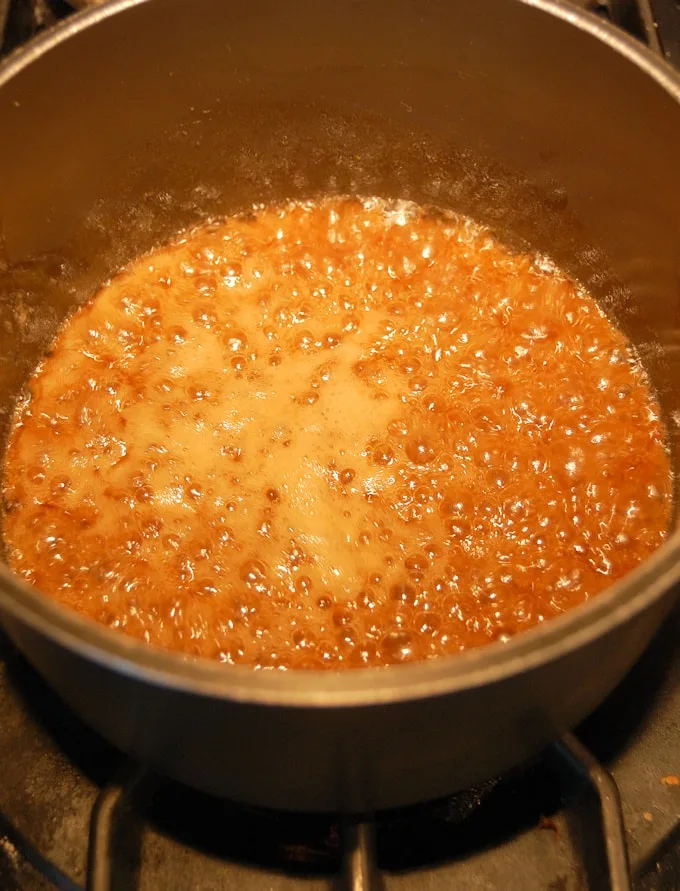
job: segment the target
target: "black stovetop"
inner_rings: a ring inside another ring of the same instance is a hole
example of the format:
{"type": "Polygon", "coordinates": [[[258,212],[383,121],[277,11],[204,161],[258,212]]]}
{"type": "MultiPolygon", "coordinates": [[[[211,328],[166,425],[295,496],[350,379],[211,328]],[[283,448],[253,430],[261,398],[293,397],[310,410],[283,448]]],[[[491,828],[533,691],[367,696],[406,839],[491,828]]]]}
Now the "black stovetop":
{"type": "MultiPolygon", "coordinates": [[[[380,816],[376,823],[376,854],[384,891],[578,891],[608,889],[595,801],[573,775],[563,776],[546,760],[460,795],[380,816]]],[[[0,786],[0,888],[4,891],[72,891],[86,886],[89,822],[100,792],[134,776],[124,759],[72,715],[4,638],[0,638],[0,745],[4,778],[0,786]]],[[[129,813],[122,815],[113,849],[116,876],[111,891],[219,891],[318,891],[336,886],[341,872],[341,827],[328,817],[283,815],[244,808],[147,775],[129,813]]],[[[680,707],[680,610],[667,624],[640,663],[607,702],[578,730],[578,736],[613,774],[622,798],[627,841],[636,891],[676,891],[680,886],[680,707]]]]}
{"type": "MultiPolygon", "coordinates": [[[[0,634],[0,891],[150,891],[315,891],[344,885],[358,891],[342,864],[348,829],[325,817],[265,813],[218,800],[143,773],[78,721],[0,634]],[[109,822],[109,807],[121,792],[122,801],[109,822]]],[[[598,804],[589,786],[548,756],[536,764],[451,798],[380,816],[373,826],[379,884],[385,891],[603,891],[612,887],[606,866],[598,804]]],[[[619,789],[635,891],[680,891],[680,614],[677,610],[631,675],[576,735],[611,772],[619,789]]],[[[578,5],[594,8],[641,39],[658,40],[668,57],[680,65],[680,0],[579,0],[578,5]],[[658,21],[658,31],[650,32],[650,10],[658,21]]],[[[0,0],[0,44],[6,52],[70,12],[66,0],[0,0]],[[3,14],[9,6],[9,17],[2,42],[3,14]]]]}

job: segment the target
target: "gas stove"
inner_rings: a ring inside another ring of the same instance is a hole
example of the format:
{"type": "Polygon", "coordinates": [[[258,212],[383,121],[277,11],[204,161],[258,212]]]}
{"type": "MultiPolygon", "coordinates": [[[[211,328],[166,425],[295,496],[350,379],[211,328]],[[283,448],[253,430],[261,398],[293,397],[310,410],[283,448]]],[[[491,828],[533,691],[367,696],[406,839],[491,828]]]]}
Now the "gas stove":
{"type": "MultiPolygon", "coordinates": [[[[586,723],[529,766],[458,795],[390,813],[362,823],[260,811],[213,798],[169,782],[132,763],[82,724],[41,680],[0,632],[0,756],[4,768],[0,792],[0,891],[189,891],[316,891],[342,887],[349,891],[626,891],[678,891],[680,887],[680,609],[675,612],[639,664],[601,708],[586,723]]],[[[577,4],[610,19],[680,67],[680,0],[582,0],[577,4]]],[[[89,0],[0,0],[0,45],[6,54],[89,0]]]]}
{"type": "Polygon", "coordinates": [[[296,816],[248,809],[195,792],[146,773],[102,741],[75,718],[4,639],[0,640],[0,748],[5,769],[0,794],[0,887],[5,891],[181,891],[322,891],[329,888],[394,891],[601,891],[626,888],[607,869],[621,854],[615,791],[607,785],[609,770],[621,797],[625,839],[636,891],[676,891],[680,886],[680,648],[680,610],[667,624],[641,662],[608,701],[576,733],[586,751],[572,738],[529,767],[453,797],[386,814],[371,824],[344,824],[324,816],[296,816]],[[604,792],[604,810],[594,792],[604,792]]]}

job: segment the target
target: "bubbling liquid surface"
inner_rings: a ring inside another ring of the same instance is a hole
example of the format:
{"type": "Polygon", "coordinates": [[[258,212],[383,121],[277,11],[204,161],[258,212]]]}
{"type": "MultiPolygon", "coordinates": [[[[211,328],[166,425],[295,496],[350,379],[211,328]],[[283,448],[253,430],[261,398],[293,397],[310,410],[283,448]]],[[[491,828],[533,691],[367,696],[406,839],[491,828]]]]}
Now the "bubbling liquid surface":
{"type": "Polygon", "coordinates": [[[109,627],[170,650],[268,669],[339,668],[381,665],[436,657],[509,637],[584,602],[643,561],[664,540],[671,504],[670,471],[658,406],[624,337],[579,287],[539,258],[511,253],[469,219],[432,215],[406,203],[332,199],[256,209],[253,215],[201,226],[129,266],[68,321],[30,382],[29,397],[17,410],[4,468],[5,535],[13,571],[47,595],[109,627]]]}

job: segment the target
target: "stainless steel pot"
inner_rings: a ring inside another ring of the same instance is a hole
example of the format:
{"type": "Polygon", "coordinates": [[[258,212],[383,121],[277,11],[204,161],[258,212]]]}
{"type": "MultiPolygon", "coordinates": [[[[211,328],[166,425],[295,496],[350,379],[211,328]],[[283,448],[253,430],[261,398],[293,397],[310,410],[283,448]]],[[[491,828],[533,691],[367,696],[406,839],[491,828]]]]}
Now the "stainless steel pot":
{"type": "MultiPolygon", "coordinates": [[[[506,239],[546,251],[588,285],[638,345],[668,420],[674,459],[678,454],[680,395],[680,80],[644,48],[585,14],[551,0],[365,0],[358,2],[251,0],[246,5],[215,0],[123,0],[74,18],[11,59],[0,71],[0,424],[5,433],[13,400],[64,316],[122,263],[202,216],[245,208],[253,202],[335,191],[397,195],[461,210],[488,222],[506,239]]],[[[680,537],[674,532],[668,544],[630,576],[591,603],[503,645],[428,664],[344,673],[254,673],[157,652],[66,612],[1,569],[0,610],[7,630],[33,664],[87,722],[124,750],[188,784],[244,802],[287,809],[362,811],[422,800],[452,791],[519,764],[594,709],[639,657],[670,608],[679,574],[680,537]]]]}

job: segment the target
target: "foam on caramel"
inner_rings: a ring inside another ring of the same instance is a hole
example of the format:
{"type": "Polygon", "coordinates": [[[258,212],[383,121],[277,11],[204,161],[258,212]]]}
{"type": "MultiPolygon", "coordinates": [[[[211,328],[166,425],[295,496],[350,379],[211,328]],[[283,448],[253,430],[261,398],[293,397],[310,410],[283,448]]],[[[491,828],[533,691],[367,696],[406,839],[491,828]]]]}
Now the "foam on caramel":
{"type": "Polygon", "coordinates": [[[260,668],[342,668],[430,658],[510,636],[591,598],[644,559],[664,538],[671,502],[669,464],[657,404],[625,339],[584,291],[539,258],[511,253],[469,219],[429,215],[412,204],[329,199],[255,209],[254,215],[202,226],[131,264],[68,321],[30,382],[28,399],[17,409],[5,467],[5,534],[13,570],[48,595],[108,626],[162,647],[260,668]]]}

